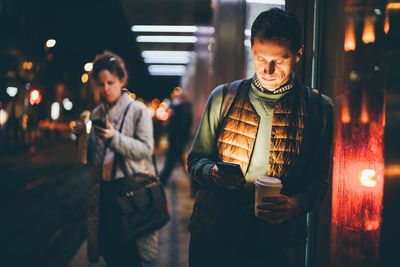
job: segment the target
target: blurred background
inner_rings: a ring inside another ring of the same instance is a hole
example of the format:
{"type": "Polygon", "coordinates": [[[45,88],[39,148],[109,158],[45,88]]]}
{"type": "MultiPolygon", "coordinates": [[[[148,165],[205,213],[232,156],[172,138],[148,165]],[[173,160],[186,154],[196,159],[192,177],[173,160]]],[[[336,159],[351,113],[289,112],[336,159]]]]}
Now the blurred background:
{"type": "MultiPolygon", "coordinates": [[[[78,0],[61,1],[39,0],[0,0],[0,200],[2,206],[0,230],[3,247],[0,252],[6,266],[88,266],[84,255],[87,178],[87,167],[80,164],[70,130],[71,121],[77,120],[84,110],[92,110],[100,101],[100,95],[89,79],[94,56],[105,50],[113,51],[125,60],[130,78],[126,87],[133,98],[145,103],[153,114],[158,168],[162,168],[168,143],[169,106],[176,95],[175,87],[180,87],[192,105],[193,112],[192,137],[196,130],[209,94],[219,84],[250,77],[254,74],[251,55],[250,38],[251,24],[259,13],[273,7],[285,9],[295,14],[303,24],[304,56],[296,71],[297,77],[308,85],[335,99],[336,130],[334,171],[329,194],[320,208],[309,216],[310,243],[299,259],[299,266],[390,266],[391,261],[397,262],[396,253],[399,247],[398,211],[400,186],[400,89],[398,84],[400,52],[400,2],[393,0],[171,0],[78,0]],[[377,227],[361,229],[353,225],[343,244],[331,235],[331,230],[336,234],[340,214],[337,210],[341,195],[335,193],[335,181],[352,175],[347,163],[350,151],[352,160],[360,161],[363,168],[375,161],[379,188],[376,194],[378,200],[377,227]],[[341,251],[359,247],[338,263],[333,260],[341,251]],[[379,138],[381,145],[370,147],[371,137],[379,138]],[[335,219],[332,224],[332,206],[335,219]],[[369,258],[362,255],[377,254],[369,258]]],[[[172,208],[173,220],[161,231],[159,259],[151,266],[187,266],[188,233],[186,229],[193,203],[193,189],[184,165],[178,164],[167,192],[172,208]]]]}

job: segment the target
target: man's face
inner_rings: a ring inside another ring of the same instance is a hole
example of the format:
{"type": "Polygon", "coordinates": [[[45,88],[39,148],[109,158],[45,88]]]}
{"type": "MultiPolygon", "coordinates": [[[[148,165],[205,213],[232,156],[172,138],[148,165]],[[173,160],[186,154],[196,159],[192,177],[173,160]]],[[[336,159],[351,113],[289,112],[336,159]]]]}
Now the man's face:
{"type": "Polygon", "coordinates": [[[296,62],[299,62],[302,51],[301,48],[296,55],[290,48],[290,42],[281,40],[263,40],[255,36],[252,50],[253,60],[256,74],[262,86],[269,91],[273,91],[278,88],[289,80],[291,72],[296,62]]]}

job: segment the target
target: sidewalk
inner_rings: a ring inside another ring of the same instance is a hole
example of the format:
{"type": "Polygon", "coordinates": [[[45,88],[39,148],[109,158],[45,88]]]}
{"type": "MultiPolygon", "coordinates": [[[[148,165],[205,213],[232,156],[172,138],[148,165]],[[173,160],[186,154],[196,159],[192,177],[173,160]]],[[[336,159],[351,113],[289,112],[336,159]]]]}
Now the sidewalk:
{"type": "MultiPolygon", "coordinates": [[[[190,196],[190,181],[184,169],[180,164],[175,169],[170,179],[169,184],[165,189],[166,194],[169,202],[171,213],[171,219],[166,226],[161,229],[159,233],[159,253],[157,261],[151,264],[143,265],[147,267],[184,267],[188,266],[188,256],[189,234],[187,230],[187,226],[191,215],[194,200],[190,196]]],[[[67,267],[105,267],[106,265],[103,260],[96,264],[89,265],[86,256],[86,241],[85,241],[67,267]]],[[[164,161],[164,155],[157,154],[157,166],[160,171],[164,161]]]]}

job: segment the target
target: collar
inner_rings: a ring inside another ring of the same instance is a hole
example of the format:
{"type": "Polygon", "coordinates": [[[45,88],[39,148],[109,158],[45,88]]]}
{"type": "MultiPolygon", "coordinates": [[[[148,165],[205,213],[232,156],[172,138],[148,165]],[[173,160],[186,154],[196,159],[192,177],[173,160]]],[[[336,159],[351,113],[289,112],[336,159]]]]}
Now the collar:
{"type": "Polygon", "coordinates": [[[290,77],[288,82],[276,89],[272,92],[264,88],[261,84],[256,74],[255,73],[252,79],[252,83],[256,88],[262,92],[266,93],[279,94],[289,90],[294,87],[294,82],[295,76],[294,72],[291,72],[290,77]]]}

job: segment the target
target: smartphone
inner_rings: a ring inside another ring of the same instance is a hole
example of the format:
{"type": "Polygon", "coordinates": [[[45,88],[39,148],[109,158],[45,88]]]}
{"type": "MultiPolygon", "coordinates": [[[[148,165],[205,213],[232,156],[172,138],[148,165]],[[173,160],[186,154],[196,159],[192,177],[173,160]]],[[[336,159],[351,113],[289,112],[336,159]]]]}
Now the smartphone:
{"type": "Polygon", "coordinates": [[[94,126],[98,126],[99,127],[104,128],[106,129],[107,127],[104,121],[99,119],[92,119],[94,120],[90,120],[92,121],[92,125],[94,126]]]}
{"type": "Polygon", "coordinates": [[[242,178],[244,177],[243,173],[239,164],[236,164],[224,162],[217,162],[216,164],[219,170],[220,170],[226,175],[236,175],[242,178]]]}

